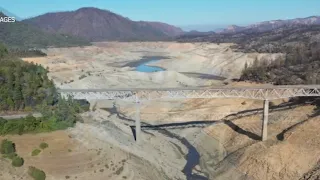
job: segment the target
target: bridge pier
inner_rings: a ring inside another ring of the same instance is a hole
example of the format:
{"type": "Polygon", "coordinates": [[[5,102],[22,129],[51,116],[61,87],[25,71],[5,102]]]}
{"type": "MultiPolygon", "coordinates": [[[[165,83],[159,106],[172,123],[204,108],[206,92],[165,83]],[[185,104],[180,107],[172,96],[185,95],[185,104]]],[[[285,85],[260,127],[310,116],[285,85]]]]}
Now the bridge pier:
{"type": "Polygon", "coordinates": [[[140,109],[141,103],[140,101],[136,101],[135,106],[136,104],[136,113],[135,128],[135,132],[136,142],[139,143],[140,141],[141,126],[140,115],[140,109]]]}
{"type": "Polygon", "coordinates": [[[263,116],[262,123],[262,141],[268,140],[267,139],[267,135],[268,137],[267,130],[268,120],[269,104],[269,100],[264,100],[263,116]]]}

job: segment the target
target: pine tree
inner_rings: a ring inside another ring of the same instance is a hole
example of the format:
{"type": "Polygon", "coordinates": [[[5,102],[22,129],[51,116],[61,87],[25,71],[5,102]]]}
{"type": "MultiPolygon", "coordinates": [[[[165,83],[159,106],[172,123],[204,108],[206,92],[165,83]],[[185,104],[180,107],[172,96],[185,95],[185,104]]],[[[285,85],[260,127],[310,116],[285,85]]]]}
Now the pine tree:
{"type": "Polygon", "coordinates": [[[8,51],[6,47],[1,43],[0,44],[0,58],[2,58],[8,54],[8,51]]]}
{"type": "Polygon", "coordinates": [[[14,106],[15,106],[14,102],[9,96],[6,100],[6,102],[9,107],[7,107],[11,110],[14,110],[14,106]]]}

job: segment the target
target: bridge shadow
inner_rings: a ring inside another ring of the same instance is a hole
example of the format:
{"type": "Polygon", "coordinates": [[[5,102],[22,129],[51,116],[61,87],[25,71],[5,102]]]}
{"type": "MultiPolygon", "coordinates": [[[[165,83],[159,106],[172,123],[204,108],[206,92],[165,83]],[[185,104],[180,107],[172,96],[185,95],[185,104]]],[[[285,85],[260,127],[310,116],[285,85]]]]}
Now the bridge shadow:
{"type": "Polygon", "coordinates": [[[134,126],[130,126],[135,142],[137,139],[136,132],[136,128],[134,126]]]}
{"type": "Polygon", "coordinates": [[[297,98],[294,100],[298,103],[304,104],[308,104],[315,105],[316,107],[311,115],[306,115],[309,116],[305,119],[285,129],[280,133],[276,136],[278,140],[283,141],[284,139],[284,135],[288,132],[301,125],[307,122],[313,118],[318,117],[320,114],[320,98],[318,97],[314,97],[310,96],[312,97],[303,97],[297,98]]]}
{"type": "MultiPolygon", "coordinates": [[[[197,150],[192,144],[188,142],[188,140],[179,136],[174,133],[169,131],[169,129],[186,128],[190,128],[202,126],[208,126],[220,123],[223,123],[227,125],[236,132],[245,135],[254,140],[260,140],[261,138],[260,136],[251,132],[245,130],[240,127],[231,121],[238,119],[242,117],[251,116],[262,112],[263,108],[258,108],[256,109],[247,110],[232,114],[231,114],[220,120],[210,121],[206,120],[198,121],[192,121],[186,122],[172,123],[153,125],[143,122],[141,122],[141,127],[143,132],[148,132],[145,130],[159,130],[159,132],[169,137],[174,138],[178,140],[187,147],[188,151],[186,158],[187,162],[184,167],[182,171],[187,177],[188,180],[195,179],[209,179],[205,176],[198,175],[193,172],[194,167],[200,163],[200,155],[197,150]]],[[[131,128],[135,141],[136,139],[136,131],[135,126],[132,125],[135,121],[118,111],[115,105],[111,108],[106,108],[103,110],[109,111],[110,115],[117,115],[118,118],[127,122],[127,125],[131,128]]],[[[273,106],[269,108],[273,111],[280,111],[293,108],[300,105],[300,103],[292,102],[284,103],[278,106],[273,106]]]]}
{"type": "Polygon", "coordinates": [[[229,120],[223,121],[225,122],[223,123],[227,125],[236,132],[240,134],[245,135],[250,138],[254,140],[261,140],[261,136],[260,136],[256,134],[245,130],[235,124],[231,121],[229,120]]]}
{"type": "MultiPolygon", "coordinates": [[[[238,133],[245,135],[250,138],[254,140],[261,140],[261,136],[254,133],[248,131],[231,122],[238,119],[255,115],[263,112],[263,108],[256,108],[242,111],[228,115],[220,120],[209,121],[211,120],[202,120],[182,122],[160,124],[154,125],[142,122],[141,123],[141,131],[147,132],[144,130],[166,130],[175,129],[196,128],[205,127],[221,123],[225,124],[238,133]]],[[[109,117],[116,114],[119,119],[132,123],[126,124],[131,128],[135,141],[136,139],[136,134],[135,125],[129,125],[136,121],[135,120],[127,117],[123,114],[119,112],[114,104],[112,108],[102,108],[110,113],[109,117]]],[[[282,111],[294,108],[307,103],[296,101],[288,102],[275,106],[270,106],[270,111],[273,112],[282,111]]],[[[281,139],[281,135],[279,135],[279,139],[281,139]]]]}
{"type": "Polygon", "coordinates": [[[306,116],[309,116],[305,119],[285,129],[280,133],[276,136],[277,139],[281,141],[285,140],[284,139],[284,135],[288,132],[303,124],[307,122],[313,118],[318,117],[320,118],[319,115],[320,117],[320,109],[318,108],[314,110],[313,114],[309,115],[306,116]]]}

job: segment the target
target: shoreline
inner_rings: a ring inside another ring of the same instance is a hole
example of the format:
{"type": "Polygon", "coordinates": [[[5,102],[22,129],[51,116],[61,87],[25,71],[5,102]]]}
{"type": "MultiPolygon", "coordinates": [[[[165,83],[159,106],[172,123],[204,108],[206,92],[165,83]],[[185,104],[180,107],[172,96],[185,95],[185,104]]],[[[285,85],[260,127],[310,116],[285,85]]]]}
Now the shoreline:
{"type": "MultiPolygon", "coordinates": [[[[132,62],[127,63],[121,67],[128,67],[126,66],[132,67],[136,67],[143,64],[147,64],[147,62],[157,60],[170,59],[170,57],[166,56],[142,56],[142,58],[140,60],[132,62]]],[[[159,67],[160,68],[164,69],[165,68],[159,67]]],[[[152,67],[156,67],[158,66],[154,66],[152,67]]]]}

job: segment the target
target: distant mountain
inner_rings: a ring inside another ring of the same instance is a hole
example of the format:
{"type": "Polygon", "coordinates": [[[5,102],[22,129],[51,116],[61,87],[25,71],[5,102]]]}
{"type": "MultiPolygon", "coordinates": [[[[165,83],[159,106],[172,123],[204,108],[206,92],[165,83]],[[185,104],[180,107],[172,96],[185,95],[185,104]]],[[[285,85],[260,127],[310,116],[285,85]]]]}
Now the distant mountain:
{"type": "Polygon", "coordinates": [[[179,36],[179,38],[183,38],[185,37],[190,38],[194,37],[197,38],[202,37],[206,37],[206,36],[215,34],[216,33],[212,31],[208,32],[201,32],[193,30],[193,31],[186,32],[183,34],[179,36]]]}
{"type": "MultiPolygon", "coordinates": [[[[91,44],[88,41],[78,38],[73,37],[69,35],[53,34],[45,32],[40,29],[29,24],[18,21],[11,23],[0,23],[0,42],[5,44],[11,48],[42,48],[50,46],[60,47],[63,46],[72,46],[87,45],[91,44]]],[[[0,12],[0,17],[5,17],[6,15],[0,12]]]]}
{"type": "Polygon", "coordinates": [[[320,42],[320,25],[314,25],[296,24],[289,26],[284,26],[274,29],[262,32],[249,29],[238,32],[226,33],[213,33],[206,35],[182,35],[175,39],[179,42],[200,42],[223,43],[234,43],[233,49],[234,48],[239,51],[246,52],[271,53],[281,53],[285,52],[289,49],[295,49],[296,47],[305,46],[309,50],[312,44],[320,42]]]}
{"type": "Polygon", "coordinates": [[[236,47],[242,51],[249,52],[283,52],[288,47],[296,46],[298,44],[305,41],[313,42],[320,41],[320,16],[311,16],[311,17],[286,20],[280,20],[266,21],[254,24],[247,26],[240,26],[232,25],[223,30],[219,32],[211,33],[209,31],[207,35],[203,34],[190,34],[186,33],[176,38],[177,41],[182,42],[202,42],[225,43],[234,43],[238,45],[234,47],[236,47]]]}
{"type": "Polygon", "coordinates": [[[243,27],[235,25],[231,25],[229,26],[225,29],[221,31],[224,32],[232,32],[233,33],[241,31],[246,28],[244,27],[243,27]]]}
{"type": "Polygon", "coordinates": [[[200,24],[196,25],[197,24],[193,25],[188,25],[180,26],[183,30],[189,32],[189,31],[193,31],[206,32],[213,31],[217,32],[217,31],[225,29],[228,25],[220,24],[200,24]]]}
{"type": "Polygon", "coordinates": [[[264,32],[272,30],[286,26],[305,25],[320,25],[320,16],[312,16],[310,17],[305,18],[301,18],[286,20],[278,20],[266,21],[258,23],[243,27],[234,25],[230,26],[222,31],[222,33],[235,33],[248,31],[253,32],[264,32]]]}
{"type": "Polygon", "coordinates": [[[46,31],[51,32],[68,34],[81,37],[91,41],[120,40],[164,40],[180,34],[183,32],[181,29],[167,24],[156,22],[134,21],[109,11],[96,8],[89,7],[87,8],[82,8],[75,11],[63,12],[49,13],[25,20],[23,22],[34,25],[46,31]]]}
{"type": "Polygon", "coordinates": [[[184,32],[181,28],[170,25],[165,23],[159,22],[154,22],[140,21],[140,23],[146,23],[150,25],[155,28],[160,30],[169,36],[177,36],[183,34],[184,32]]]}
{"type": "Polygon", "coordinates": [[[10,12],[4,8],[0,7],[0,13],[1,11],[4,15],[5,14],[10,17],[15,17],[16,20],[20,21],[23,19],[14,14],[10,12]]]}

